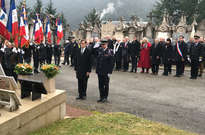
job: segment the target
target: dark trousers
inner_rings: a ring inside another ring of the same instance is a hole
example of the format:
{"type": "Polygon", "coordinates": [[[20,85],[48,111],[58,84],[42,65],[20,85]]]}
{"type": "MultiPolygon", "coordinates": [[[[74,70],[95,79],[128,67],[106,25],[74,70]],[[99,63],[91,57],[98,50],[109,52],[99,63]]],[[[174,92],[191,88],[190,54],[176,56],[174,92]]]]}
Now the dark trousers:
{"type": "Polygon", "coordinates": [[[126,71],[127,71],[129,67],[128,56],[126,55],[124,56],[123,57],[123,70],[126,71]]]}
{"type": "Polygon", "coordinates": [[[55,61],[55,65],[59,66],[60,64],[60,56],[59,55],[55,55],[54,57],[55,61]]]}
{"type": "Polygon", "coordinates": [[[66,62],[68,66],[70,63],[69,59],[69,55],[66,54],[64,57],[64,62],[62,63],[66,64],[66,62]]]}
{"type": "Polygon", "coordinates": [[[176,75],[180,76],[181,75],[182,75],[184,71],[183,72],[184,68],[184,63],[182,61],[178,61],[177,63],[176,61],[176,75]]]}
{"type": "Polygon", "coordinates": [[[52,62],[52,56],[47,56],[46,61],[47,64],[51,64],[52,62]]]}
{"type": "Polygon", "coordinates": [[[78,87],[79,97],[86,97],[87,96],[86,91],[87,93],[87,88],[88,78],[90,77],[86,76],[86,73],[80,74],[78,76],[78,72],[77,74],[78,78],[77,76],[78,82],[78,87]]]}
{"type": "Polygon", "coordinates": [[[34,65],[34,70],[37,71],[38,71],[39,65],[39,60],[38,56],[34,56],[36,57],[33,57],[34,65]]]}
{"type": "Polygon", "coordinates": [[[26,57],[28,58],[24,58],[24,61],[29,64],[31,63],[31,57],[26,57]]]}
{"type": "Polygon", "coordinates": [[[73,55],[71,55],[71,66],[74,66],[75,64],[75,56],[73,55]]]}
{"type": "Polygon", "coordinates": [[[152,73],[154,74],[158,74],[159,70],[159,64],[152,64],[152,73]]]}
{"type": "Polygon", "coordinates": [[[98,74],[99,87],[100,95],[100,99],[107,99],[108,98],[109,90],[109,83],[110,77],[109,79],[108,75],[100,75],[98,74]]]}
{"type": "Polygon", "coordinates": [[[171,73],[171,69],[172,65],[169,63],[165,63],[164,66],[164,75],[169,75],[167,74],[171,73]]]}
{"type": "Polygon", "coordinates": [[[137,57],[135,56],[131,56],[132,66],[132,70],[130,71],[137,71],[137,57]]]}
{"type": "Polygon", "coordinates": [[[122,58],[120,57],[116,57],[116,70],[119,70],[117,71],[121,70],[122,66],[122,58]]]}
{"type": "Polygon", "coordinates": [[[199,66],[200,64],[198,60],[196,60],[192,59],[191,62],[191,77],[196,78],[198,77],[199,66]]]}

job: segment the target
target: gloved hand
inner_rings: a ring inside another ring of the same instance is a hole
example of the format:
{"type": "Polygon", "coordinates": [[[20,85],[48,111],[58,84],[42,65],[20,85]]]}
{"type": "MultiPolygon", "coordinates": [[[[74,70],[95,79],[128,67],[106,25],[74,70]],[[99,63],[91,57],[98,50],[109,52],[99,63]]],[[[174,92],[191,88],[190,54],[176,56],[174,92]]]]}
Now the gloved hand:
{"type": "Polygon", "coordinates": [[[111,76],[111,74],[108,74],[109,79],[111,76]]]}

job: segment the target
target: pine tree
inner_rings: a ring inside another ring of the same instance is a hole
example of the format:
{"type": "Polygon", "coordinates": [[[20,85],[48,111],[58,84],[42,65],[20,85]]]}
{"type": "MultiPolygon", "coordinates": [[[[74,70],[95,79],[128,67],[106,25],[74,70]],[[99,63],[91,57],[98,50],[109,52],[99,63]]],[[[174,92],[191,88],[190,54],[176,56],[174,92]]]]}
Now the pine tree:
{"type": "Polygon", "coordinates": [[[48,14],[53,14],[51,15],[56,16],[57,10],[56,12],[56,8],[53,7],[53,3],[52,0],[50,0],[50,1],[46,8],[45,9],[45,13],[48,14]]]}
{"type": "Polygon", "coordinates": [[[84,23],[83,21],[85,28],[86,26],[87,28],[88,24],[92,24],[90,25],[94,28],[96,25],[99,29],[101,25],[100,15],[98,14],[96,9],[94,8],[93,8],[90,13],[86,16],[85,15],[84,23]]]}

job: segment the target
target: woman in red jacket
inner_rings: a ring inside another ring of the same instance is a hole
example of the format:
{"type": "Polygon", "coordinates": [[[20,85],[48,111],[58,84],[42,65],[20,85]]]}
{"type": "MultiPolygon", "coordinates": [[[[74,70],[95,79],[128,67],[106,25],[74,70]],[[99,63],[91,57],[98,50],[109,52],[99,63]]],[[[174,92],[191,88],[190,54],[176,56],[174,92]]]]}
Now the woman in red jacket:
{"type": "Polygon", "coordinates": [[[152,43],[149,43],[147,38],[144,38],[141,45],[140,58],[139,62],[138,63],[138,67],[141,67],[142,69],[141,73],[144,73],[145,71],[146,68],[146,73],[149,73],[149,69],[151,68],[150,51],[152,45],[150,44],[152,43]]]}

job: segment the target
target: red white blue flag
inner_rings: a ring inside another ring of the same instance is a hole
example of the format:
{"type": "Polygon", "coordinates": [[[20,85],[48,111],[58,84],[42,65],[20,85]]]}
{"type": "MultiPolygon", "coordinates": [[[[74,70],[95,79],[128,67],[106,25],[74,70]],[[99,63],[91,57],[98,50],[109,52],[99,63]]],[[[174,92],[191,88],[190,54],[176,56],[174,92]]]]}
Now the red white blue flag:
{"type": "Polygon", "coordinates": [[[22,8],[22,13],[20,19],[20,31],[21,43],[21,47],[22,47],[26,45],[26,48],[29,44],[29,30],[28,26],[27,17],[25,6],[25,4],[22,8]]]}
{"type": "Polygon", "coordinates": [[[18,39],[19,35],[18,24],[18,20],[17,11],[15,3],[15,0],[11,0],[10,3],[10,10],[8,18],[7,27],[8,30],[11,34],[11,36],[16,46],[17,48],[18,46],[18,39]]]}
{"type": "Polygon", "coordinates": [[[51,35],[50,22],[49,18],[47,17],[46,29],[45,33],[47,40],[48,43],[51,44],[51,35]]]}
{"type": "Polygon", "coordinates": [[[42,43],[44,35],[43,37],[43,26],[38,14],[37,13],[37,18],[35,23],[34,34],[34,40],[36,44],[38,44],[42,43]]]}
{"type": "Polygon", "coordinates": [[[57,31],[57,44],[58,46],[60,42],[64,35],[63,34],[63,27],[62,22],[59,18],[58,20],[57,31]]]}
{"type": "Polygon", "coordinates": [[[1,6],[0,9],[0,35],[4,38],[8,40],[10,40],[10,35],[7,29],[7,26],[8,16],[6,12],[5,4],[5,0],[1,0],[0,3],[1,1],[0,6],[1,6]]]}

